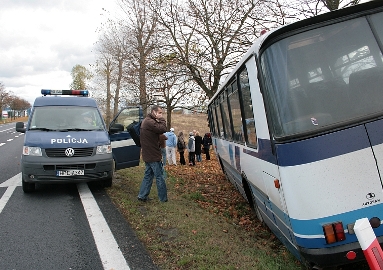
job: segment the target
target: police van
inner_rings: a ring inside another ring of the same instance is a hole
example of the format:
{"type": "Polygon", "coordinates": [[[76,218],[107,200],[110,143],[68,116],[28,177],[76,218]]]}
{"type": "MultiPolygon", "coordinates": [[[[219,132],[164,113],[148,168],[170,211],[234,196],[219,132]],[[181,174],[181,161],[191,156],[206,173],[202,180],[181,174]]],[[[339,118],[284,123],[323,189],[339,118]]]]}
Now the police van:
{"type": "Polygon", "coordinates": [[[107,129],[95,100],[90,98],[88,90],[51,90],[41,89],[42,97],[38,97],[34,102],[29,119],[25,127],[23,122],[16,123],[16,131],[20,132],[25,134],[21,160],[22,186],[24,192],[35,191],[35,183],[73,183],[97,181],[101,183],[106,187],[110,187],[112,183],[114,170],[137,166],[140,159],[140,148],[135,144],[126,128],[133,122],[141,122],[143,117],[142,110],[139,106],[122,109],[113,120],[107,129]]]}

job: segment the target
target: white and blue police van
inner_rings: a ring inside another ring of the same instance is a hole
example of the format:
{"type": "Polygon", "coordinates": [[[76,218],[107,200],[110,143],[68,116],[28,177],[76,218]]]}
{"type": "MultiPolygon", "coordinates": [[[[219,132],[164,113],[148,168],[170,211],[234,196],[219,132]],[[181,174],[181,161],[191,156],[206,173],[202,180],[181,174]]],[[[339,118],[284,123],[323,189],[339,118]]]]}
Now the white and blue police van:
{"type": "Polygon", "coordinates": [[[31,192],[35,190],[35,184],[60,183],[76,183],[97,181],[107,188],[112,185],[114,171],[139,165],[140,149],[134,142],[126,128],[133,122],[139,122],[143,119],[141,107],[135,106],[122,109],[113,120],[107,129],[95,99],[89,97],[89,90],[51,90],[41,89],[42,97],[38,97],[34,102],[30,116],[26,125],[22,122],[16,123],[16,131],[20,132],[25,134],[21,160],[22,182],[23,192],[31,192]]]}

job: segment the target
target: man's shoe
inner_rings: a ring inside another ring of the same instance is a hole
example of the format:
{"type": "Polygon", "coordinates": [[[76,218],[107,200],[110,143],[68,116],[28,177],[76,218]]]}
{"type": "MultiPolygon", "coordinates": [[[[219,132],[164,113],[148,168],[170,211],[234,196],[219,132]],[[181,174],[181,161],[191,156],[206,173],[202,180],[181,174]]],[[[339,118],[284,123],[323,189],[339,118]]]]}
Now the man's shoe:
{"type": "Polygon", "coordinates": [[[145,199],[138,197],[137,199],[140,201],[145,202],[149,201],[152,199],[150,198],[145,199]]]}

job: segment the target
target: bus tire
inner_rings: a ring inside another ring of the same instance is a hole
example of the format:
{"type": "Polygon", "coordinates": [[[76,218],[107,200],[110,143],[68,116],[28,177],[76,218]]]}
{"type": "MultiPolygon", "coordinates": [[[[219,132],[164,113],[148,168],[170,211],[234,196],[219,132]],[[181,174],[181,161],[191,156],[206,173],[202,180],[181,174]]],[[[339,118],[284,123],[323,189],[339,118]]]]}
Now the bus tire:
{"type": "Polygon", "coordinates": [[[257,218],[261,223],[264,223],[264,221],[259,208],[256,202],[255,196],[254,195],[248,183],[246,175],[243,173],[242,172],[242,177],[243,187],[248,201],[251,207],[252,207],[257,218]]]}
{"type": "Polygon", "coordinates": [[[264,220],[262,216],[261,211],[258,205],[257,206],[256,200],[253,193],[252,194],[252,204],[253,204],[252,206],[256,216],[258,220],[262,223],[264,223],[264,220]]]}

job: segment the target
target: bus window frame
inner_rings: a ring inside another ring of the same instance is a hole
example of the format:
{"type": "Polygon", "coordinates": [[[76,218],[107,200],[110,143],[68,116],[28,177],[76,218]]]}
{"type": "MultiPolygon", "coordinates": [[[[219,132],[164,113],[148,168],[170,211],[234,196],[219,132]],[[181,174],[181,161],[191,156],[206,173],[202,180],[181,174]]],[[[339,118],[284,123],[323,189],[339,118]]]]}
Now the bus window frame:
{"type": "Polygon", "coordinates": [[[228,86],[231,90],[228,96],[227,100],[228,100],[230,115],[233,138],[233,141],[239,144],[245,145],[246,140],[244,136],[244,132],[243,123],[242,118],[243,120],[243,112],[242,108],[240,90],[238,84],[238,74],[233,75],[233,79],[229,81],[228,86]],[[236,132],[234,124],[233,116],[232,114],[233,110],[231,107],[230,96],[235,95],[233,94],[237,93],[238,103],[240,111],[240,115],[242,127],[242,138],[244,139],[240,140],[236,139],[235,136],[236,132]],[[237,90],[233,90],[233,85],[235,85],[237,90]]]}
{"type": "MultiPolygon", "coordinates": [[[[254,121],[254,132],[256,137],[256,141],[255,144],[249,143],[248,129],[246,121],[245,108],[243,101],[244,101],[243,96],[243,88],[241,87],[240,78],[240,74],[242,74],[242,72],[246,71],[247,77],[248,78],[249,78],[249,74],[245,64],[240,68],[236,74],[237,80],[237,85],[239,93],[240,98],[240,102],[242,119],[243,131],[244,133],[245,143],[247,147],[258,149],[258,139],[256,125],[253,106],[251,110],[254,121]]],[[[251,91],[250,86],[249,79],[248,79],[249,88],[249,92],[251,101],[251,105],[254,106],[253,104],[253,100],[251,96],[251,91]]]]}

